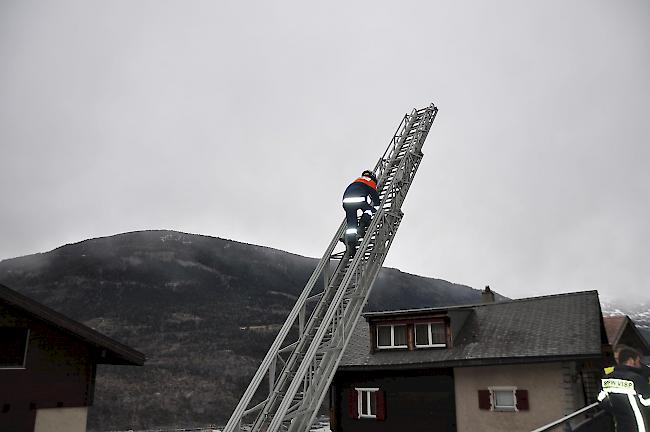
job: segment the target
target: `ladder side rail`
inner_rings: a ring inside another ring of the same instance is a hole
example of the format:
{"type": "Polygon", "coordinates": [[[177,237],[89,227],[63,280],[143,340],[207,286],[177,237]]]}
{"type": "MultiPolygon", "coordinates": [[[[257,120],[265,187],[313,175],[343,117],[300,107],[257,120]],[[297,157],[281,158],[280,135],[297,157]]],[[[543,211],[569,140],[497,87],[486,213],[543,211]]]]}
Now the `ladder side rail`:
{"type": "MultiPolygon", "coordinates": [[[[399,135],[395,135],[388,146],[384,154],[388,156],[389,159],[380,158],[376,166],[376,170],[381,165],[384,160],[387,168],[392,168],[392,164],[394,163],[397,156],[402,149],[406,138],[407,137],[412,125],[415,120],[415,116],[410,116],[407,114],[402,120],[397,130],[399,135]],[[399,132],[401,127],[402,131],[399,132]]],[[[307,325],[308,327],[310,322],[313,323],[312,318],[317,309],[315,308],[311,315],[307,325]]],[[[290,365],[288,360],[284,365],[283,371],[288,370],[290,365]]],[[[264,417],[265,411],[259,414],[259,418],[264,417]]],[[[304,306],[302,304],[299,308],[299,318],[300,316],[300,312],[304,306]]],[[[261,375],[261,380],[263,377],[266,372],[267,367],[261,375]]],[[[331,251],[327,251],[326,255],[331,255],[331,251]]],[[[320,302],[319,300],[319,305],[324,303],[322,298],[320,302]]],[[[254,376],[254,381],[257,381],[258,376],[254,376]]],[[[279,375],[280,377],[284,376],[282,371],[279,375]]],[[[225,432],[230,430],[226,427],[225,432]]],[[[312,277],[316,274],[316,270],[312,276],[312,277]]],[[[293,320],[289,328],[293,325],[293,320]]],[[[296,348],[294,351],[295,352],[299,351],[296,348]]],[[[380,181],[385,180],[383,177],[380,181]]],[[[342,224],[345,225],[345,220],[342,224]]],[[[341,232],[337,237],[340,237],[341,232]]],[[[318,275],[319,277],[321,272],[320,271],[318,275]]],[[[249,397],[252,398],[252,393],[249,397]]],[[[264,365],[265,361],[261,364],[264,365]]],[[[284,325],[282,330],[280,331],[284,330],[284,325]]],[[[257,425],[257,421],[254,423],[257,425]]],[[[311,288],[309,292],[311,293],[311,288]]],[[[290,317],[286,320],[288,321],[290,317]]]]}
{"type": "MultiPolygon", "coordinates": [[[[303,383],[310,380],[306,375],[309,370],[314,363],[318,350],[322,343],[323,336],[328,332],[329,328],[328,323],[332,321],[331,311],[337,308],[333,306],[338,303],[337,300],[345,291],[345,287],[349,285],[350,278],[353,272],[348,271],[345,275],[343,282],[340,284],[333,300],[330,304],[326,316],[321,320],[321,324],[298,369],[278,409],[272,419],[270,424],[267,429],[269,431],[277,431],[282,426],[282,422],[291,417],[295,417],[295,412],[290,416],[287,415],[296,396],[297,390],[303,383]]],[[[357,253],[357,261],[361,255],[357,253]]]]}
{"type": "Polygon", "coordinates": [[[272,394],[267,400],[264,408],[258,415],[253,424],[252,431],[258,430],[270,411],[272,411],[277,402],[276,399],[277,393],[281,392],[287,381],[290,377],[291,372],[298,360],[298,356],[305,350],[307,341],[317,321],[316,317],[322,312],[323,305],[327,303],[339,273],[339,268],[347,266],[347,253],[337,266],[334,278],[324,293],[310,317],[305,328],[305,331],[299,335],[299,340],[294,343],[296,344],[278,377],[269,393],[271,393],[275,390],[276,394],[272,394]]]}
{"type": "MultiPolygon", "coordinates": [[[[321,325],[318,329],[314,338],[296,372],[294,379],[289,386],[285,395],[268,427],[268,432],[273,432],[278,431],[282,421],[303,380],[308,369],[320,345],[324,335],[327,330],[327,325],[321,325]]],[[[326,313],[321,322],[326,323],[330,322],[338,307],[353,276],[355,271],[363,257],[363,253],[361,253],[368,244],[370,240],[370,236],[366,236],[361,246],[357,252],[350,267],[338,289],[326,313]]],[[[376,227],[378,219],[373,217],[369,230],[372,233],[376,227]]],[[[382,213],[383,209],[379,208],[378,213],[382,213]]]]}
{"type": "Polygon", "coordinates": [[[328,285],[326,292],[323,293],[323,298],[319,302],[316,308],[312,312],[310,316],[306,328],[308,330],[304,333],[310,334],[309,333],[317,323],[317,317],[319,312],[322,312],[322,308],[324,308],[328,301],[323,301],[323,299],[331,299],[331,295],[329,298],[326,294],[330,294],[337,289],[339,283],[342,279],[345,273],[338,272],[340,268],[345,268],[348,264],[350,258],[348,250],[344,256],[337,266],[337,269],[334,273],[333,278],[328,285]]]}
{"type": "Polygon", "coordinates": [[[340,345],[329,352],[321,365],[324,370],[320,381],[315,384],[311,390],[311,398],[305,398],[309,404],[304,410],[304,414],[290,426],[289,431],[294,432],[306,431],[313,422],[317,412],[322,403],[327,392],[325,390],[330,386],[342,357],[343,350],[347,345],[361,316],[361,312],[370,294],[370,290],[377,277],[389,250],[392,240],[401,220],[401,214],[388,224],[393,227],[385,235],[389,237],[389,242],[378,257],[364,273],[363,280],[359,283],[359,287],[364,287],[362,296],[356,294],[350,303],[345,309],[344,314],[348,314],[348,319],[342,318],[344,325],[337,328],[336,332],[341,341],[340,345]]]}
{"type": "MultiPolygon", "coordinates": [[[[434,111],[432,116],[428,120],[426,114],[423,118],[420,111],[414,110],[411,116],[406,115],[398,127],[398,132],[399,136],[394,136],[382,158],[378,161],[377,168],[382,170],[380,182],[388,183],[389,189],[382,199],[383,206],[381,206],[368,231],[367,235],[364,239],[361,246],[352,263],[348,268],[342,282],[338,287],[334,295],[333,301],[330,303],[322,320],[315,319],[312,323],[320,323],[315,338],[311,340],[305,356],[301,361],[296,375],[291,383],[287,392],[284,396],[279,408],[276,412],[270,425],[268,430],[276,430],[281,424],[289,406],[294,398],[298,387],[302,384],[304,385],[303,393],[313,393],[312,386],[316,372],[315,369],[322,364],[322,358],[319,364],[315,355],[322,344],[323,336],[330,330],[333,339],[335,331],[338,327],[332,327],[332,323],[337,323],[339,316],[338,314],[341,303],[341,299],[345,296],[348,288],[351,284],[353,276],[357,278],[360,273],[363,278],[363,272],[368,260],[376,260],[378,256],[381,263],[384,259],[392,241],[397,225],[387,234],[388,238],[385,242],[382,235],[380,237],[383,253],[378,255],[376,249],[377,245],[373,244],[372,250],[368,251],[369,244],[371,243],[371,237],[375,236],[375,232],[379,220],[383,219],[380,215],[385,210],[396,208],[400,214],[399,208],[408,189],[408,182],[405,187],[395,187],[394,183],[400,184],[404,173],[404,169],[412,164],[406,164],[408,157],[409,149],[415,142],[421,148],[422,144],[435,115],[437,108],[433,107],[434,111]],[[417,120],[418,124],[417,130],[412,135],[411,128],[417,120]],[[422,133],[422,119],[426,125],[424,136],[422,133]],[[400,162],[398,168],[394,165],[396,161],[400,162]],[[310,373],[309,377],[304,376],[306,372],[310,373]],[[409,148],[404,148],[407,143],[409,148]],[[389,178],[392,174],[393,178],[389,178]]],[[[319,264],[320,272],[318,267],[302,293],[306,292],[309,285],[308,295],[313,289],[313,283],[312,279],[318,279],[321,275],[325,262],[329,264],[333,247],[331,247],[325,255],[319,264]]],[[[353,298],[351,304],[363,306],[367,297],[371,284],[364,282],[365,287],[362,287],[363,301],[355,301],[353,298]]],[[[301,297],[290,314],[294,316],[293,312],[297,310],[304,310],[304,305],[305,299],[301,297]]],[[[294,319],[288,318],[282,330],[289,330],[295,322],[295,317],[290,317],[294,319]]],[[[335,246],[344,228],[345,222],[343,222],[336,237],[333,239],[332,246],[335,246]]],[[[344,339],[344,344],[339,353],[333,358],[337,359],[336,364],[340,361],[343,347],[348,343],[344,339]]],[[[381,266],[374,266],[376,271],[372,271],[366,276],[371,276],[374,272],[373,282],[381,266]]],[[[355,281],[352,285],[355,290],[359,289],[359,282],[355,281]]],[[[408,181],[412,180],[414,173],[409,169],[408,181]]],[[[266,355],[275,359],[275,355],[270,355],[274,347],[266,355]]],[[[358,312],[352,321],[356,322],[359,316],[358,312]]],[[[322,380],[323,377],[329,378],[328,375],[317,375],[322,380]]],[[[325,307],[326,302],[320,302],[319,306],[325,307]]],[[[311,330],[301,334],[301,338],[304,334],[311,334],[311,330]]],[[[266,371],[262,371],[260,379],[264,377],[266,371]]],[[[234,422],[240,423],[241,415],[234,422]]],[[[302,350],[295,348],[294,354],[302,350]]],[[[245,404],[250,403],[251,394],[245,404]]],[[[344,322],[342,328],[345,328],[348,322],[344,322]]],[[[349,304],[346,304],[345,308],[347,313],[349,304]]],[[[422,112],[428,113],[428,109],[423,109],[422,112]]],[[[332,289],[337,284],[330,284],[332,289]]],[[[280,342],[286,338],[286,333],[280,342]]],[[[231,421],[236,416],[234,412],[231,421]]],[[[285,363],[285,369],[289,366],[285,363]]],[[[298,407],[295,404],[292,409],[298,407]]],[[[356,295],[357,299],[362,296],[356,295]]],[[[241,405],[245,398],[242,398],[241,405]]],[[[227,425],[225,430],[229,430],[227,425]]],[[[357,308],[353,307],[350,311],[357,308]]],[[[252,387],[252,381],[249,387],[252,387]]],[[[274,395],[272,394],[269,399],[274,395]]]]}
{"type": "MultiPolygon", "coordinates": [[[[404,133],[399,137],[398,144],[400,145],[398,153],[401,151],[401,146],[405,145],[404,144],[405,138],[406,136],[409,132],[413,124],[417,119],[416,117],[412,115],[411,117],[405,125],[404,128],[405,133],[404,133]]],[[[360,249],[363,250],[366,248],[362,245],[360,249]]],[[[367,231],[372,232],[372,228],[367,231]]],[[[408,118],[408,114],[405,118],[405,119],[408,118]]],[[[393,164],[395,160],[393,157],[393,164]]]]}
{"type": "Polygon", "coordinates": [[[224,429],[224,432],[233,432],[238,429],[243,413],[253,397],[264,378],[271,364],[275,359],[282,343],[284,342],[314,286],[321,274],[332,253],[345,229],[346,223],[344,219],[337,232],[307,283],[296,303],[292,309],[253,378],[243,395],[224,429]]]}
{"type": "MultiPolygon", "coordinates": [[[[391,202],[391,208],[398,213],[388,212],[384,215],[377,215],[377,219],[385,218],[378,231],[371,256],[369,260],[370,266],[362,271],[362,279],[355,288],[362,293],[353,293],[350,303],[345,307],[343,321],[345,326],[336,330],[343,331],[344,342],[340,353],[331,352],[320,366],[325,368],[320,383],[311,390],[311,396],[316,398],[304,398],[309,405],[303,409],[304,414],[301,419],[292,423],[290,431],[300,431],[309,426],[324,397],[324,389],[330,384],[337,366],[340,362],[343,349],[347,344],[360,315],[361,310],[369,295],[372,286],[387,255],[402,217],[401,206],[422,158],[422,154],[413,154],[413,151],[421,149],[431,123],[427,122],[422,131],[416,139],[414,150],[407,151],[401,163],[399,172],[408,172],[407,177],[401,176],[403,180],[399,180],[389,189],[388,196],[393,195],[395,199],[391,202]],[[382,229],[387,227],[386,232],[382,233],[382,229]],[[328,365],[327,359],[334,362],[328,365]],[[392,215],[394,220],[390,220],[392,215]],[[376,251],[377,247],[381,251],[376,251]]],[[[369,237],[363,240],[365,244],[370,241],[369,237]]],[[[360,250],[366,251],[362,243],[360,250]]]]}
{"type": "Polygon", "coordinates": [[[342,345],[335,353],[331,353],[324,361],[324,368],[321,380],[312,390],[313,398],[306,398],[310,405],[305,408],[303,418],[297,423],[291,425],[289,432],[296,432],[307,430],[315,418],[316,412],[325,397],[325,389],[331,384],[336,370],[341,361],[344,348],[348,344],[371,290],[372,285],[376,279],[389,250],[402,217],[401,210],[398,215],[386,214],[381,229],[385,228],[385,232],[378,236],[375,247],[382,250],[374,252],[369,261],[369,267],[365,269],[356,291],[351,296],[350,302],[344,310],[343,326],[336,330],[341,334],[342,345]]]}
{"type": "MultiPolygon", "coordinates": [[[[404,159],[414,155],[422,156],[421,151],[424,141],[425,141],[435,116],[437,109],[436,109],[430,113],[426,112],[423,119],[424,121],[420,124],[419,124],[415,132],[414,139],[409,144],[409,146],[403,154],[402,159],[404,159]]],[[[398,170],[394,175],[398,185],[402,178],[407,171],[403,170],[398,170]]],[[[411,176],[410,180],[412,181],[414,174],[409,172],[411,176]]]]}
{"type": "MultiPolygon", "coordinates": [[[[345,309],[344,313],[349,315],[351,319],[343,319],[344,326],[336,330],[343,333],[343,347],[345,347],[360,316],[361,309],[367,300],[372,286],[387,255],[402,217],[401,206],[422,158],[420,150],[425,140],[436,113],[437,109],[428,116],[426,111],[423,119],[425,124],[418,125],[418,131],[413,140],[413,144],[404,155],[404,159],[398,172],[403,173],[408,173],[405,180],[400,182],[404,177],[398,180],[393,190],[388,192],[388,196],[395,195],[390,207],[398,212],[394,216],[394,221],[390,221],[391,216],[390,211],[385,215],[386,219],[383,223],[378,233],[370,259],[370,265],[363,274],[364,279],[358,284],[357,288],[361,293],[354,292],[349,305],[345,309]],[[386,232],[382,235],[381,230],[387,226],[386,232]]],[[[299,431],[309,426],[313,420],[314,416],[324,397],[324,389],[331,383],[336,369],[342,357],[342,352],[328,356],[334,360],[334,364],[324,366],[328,369],[321,375],[322,379],[318,386],[313,389],[312,394],[318,397],[310,400],[311,406],[305,408],[305,414],[299,423],[291,427],[290,431],[299,431]]]]}
{"type": "Polygon", "coordinates": [[[386,219],[379,228],[378,240],[375,244],[383,251],[378,255],[374,255],[368,258],[369,267],[364,270],[356,291],[347,297],[350,301],[344,310],[343,326],[336,329],[337,337],[343,341],[335,350],[329,350],[321,364],[320,379],[310,390],[310,395],[304,399],[309,405],[302,410],[304,414],[297,424],[295,420],[290,427],[290,431],[301,431],[303,426],[308,427],[311,423],[324,397],[325,389],[329,386],[342,357],[342,352],[349,340],[370,292],[370,288],[374,282],[380,270],[400,221],[402,215],[392,215],[386,214],[386,219]]]}
{"type": "MultiPolygon", "coordinates": [[[[361,281],[358,288],[367,288],[363,295],[363,301],[365,302],[370,291],[370,287],[376,278],[394,238],[398,227],[403,215],[400,208],[406,194],[399,193],[396,200],[392,203],[394,208],[393,211],[382,212],[381,218],[383,218],[374,246],[374,248],[369,259],[370,266],[368,276],[364,275],[364,277],[371,277],[370,284],[366,286],[366,281],[361,281]]],[[[414,174],[418,167],[422,157],[420,156],[415,160],[413,166],[405,162],[406,168],[410,168],[414,174]]],[[[411,181],[406,181],[402,186],[400,192],[407,192],[411,181]]]]}
{"type": "MultiPolygon", "coordinates": [[[[417,117],[412,115],[406,115],[403,120],[404,124],[403,129],[399,136],[400,137],[394,136],[393,141],[397,138],[397,142],[388,146],[394,150],[387,155],[388,158],[385,163],[385,170],[380,173],[378,187],[379,189],[383,189],[387,180],[387,174],[394,165],[395,161],[403,146],[417,117]]],[[[383,158],[380,158],[375,169],[378,170],[382,165],[383,158]]]]}
{"type": "MultiPolygon", "coordinates": [[[[411,115],[405,115],[397,129],[397,131],[386,150],[385,155],[391,155],[390,163],[394,163],[397,154],[402,150],[405,140],[409,133],[413,124],[417,119],[416,110],[413,110],[411,115]],[[402,131],[399,132],[401,127],[402,131]]],[[[382,160],[386,160],[381,157],[376,166],[376,168],[382,165],[382,160]]]]}
{"type": "MultiPolygon", "coordinates": [[[[397,139],[397,143],[395,144],[391,143],[386,151],[388,154],[393,144],[393,148],[392,157],[388,163],[394,164],[396,160],[396,156],[401,152],[404,146],[406,138],[410,132],[411,128],[417,117],[412,115],[410,118],[407,114],[402,122],[404,123],[402,134],[397,139]]],[[[268,406],[258,417],[255,423],[253,430],[257,430],[260,426],[265,417],[273,408],[273,406],[268,406]]],[[[323,321],[312,320],[317,310],[313,310],[307,325],[308,328],[306,334],[310,334],[310,331],[317,322],[323,327],[323,321]]],[[[289,398],[289,391],[283,395],[283,399],[293,399],[296,395],[294,394],[289,398]]],[[[294,363],[295,362],[291,362],[291,366],[288,361],[284,368],[289,372],[294,363]]],[[[299,377],[297,372],[297,374],[293,376],[293,380],[303,380],[305,377],[299,377]]],[[[329,304],[324,299],[320,299],[319,306],[329,304]]],[[[306,355],[301,360],[309,364],[312,359],[308,359],[306,355]]],[[[281,377],[284,381],[288,374],[282,373],[281,377]]],[[[359,249],[360,250],[365,250],[363,243],[359,249]]],[[[370,226],[367,232],[372,232],[372,228],[370,226]]],[[[288,410],[290,403],[285,403],[288,410]]],[[[302,350],[297,349],[293,352],[298,352],[302,350]]],[[[354,267],[354,263],[349,267],[354,267]]],[[[314,339],[309,342],[314,343],[314,339]]],[[[394,168],[392,165],[388,168],[394,168]]],[[[395,167],[399,170],[399,166],[395,167]]],[[[358,253],[358,256],[363,255],[358,253]]],[[[380,164],[381,160],[377,163],[380,164]]]]}
{"type": "Polygon", "coordinates": [[[427,137],[431,127],[438,113],[438,109],[432,104],[425,110],[427,110],[424,116],[425,123],[422,127],[422,132],[418,140],[416,141],[415,148],[417,152],[421,152],[421,149],[427,137]]]}
{"type": "MultiPolygon", "coordinates": [[[[322,366],[319,371],[318,377],[321,378],[320,386],[312,387],[312,391],[307,394],[301,394],[301,398],[298,403],[308,404],[307,408],[303,408],[301,411],[301,417],[303,420],[300,420],[300,424],[304,421],[305,416],[311,418],[315,411],[311,410],[309,407],[314,405],[314,400],[316,397],[317,401],[321,399],[320,391],[324,392],[324,388],[322,388],[323,382],[322,378],[325,377],[325,385],[332,378],[335,371],[333,368],[324,370],[322,366]]],[[[359,293],[355,293],[354,297],[358,298],[363,296],[363,299],[355,301],[355,299],[348,299],[348,301],[352,300],[353,302],[358,304],[358,307],[354,307],[354,304],[346,310],[346,315],[349,315],[349,311],[354,311],[352,314],[355,321],[361,310],[363,306],[363,303],[367,297],[367,294],[369,294],[368,286],[364,282],[365,288],[361,293],[361,296],[359,293]]],[[[389,247],[391,242],[392,242],[391,237],[395,230],[393,229],[389,229],[389,234],[386,235],[387,240],[385,242],[384,236],[380,236],[379,241],[380,246],[383,251],[380,261],[383,261],[386,255],[387,251],[386,247],[389,247]]],[[[393,196],[398,195],[399,189],[406,189],[402,186],[403,187],[393,188],[393,191],[388,192],[389,198],[392,194],[393,196]]],[[[334,362],[338,363],[339,359],[342,354],[342,350],[338,350],[334,357],[334,362]]],[[[368,252],[368,257],[374,261],[377,254],[376,250],[373,252],[368,252]]],[[[363,270],[361,267],[357,267],[355,274],[355,277],[360,274],[362,274],[363,270]]],[[[394,205],[399,206],[402,200],[399,196],[397,196],[394,205]]],[[[367,249],[363,246],[360,248],[363,254],[367,249]]],[[[344,284],[346,292],[349,284],[344,284]]],[[[292,412],[292,417],[296,416],[296,412],[292,412]]],[[[322,340],[319,340],[319,345],[322,345],[322,340]]],[[[377,273],[380,267],[376,267],[377,273]]],[[[356,286],[356,282],[353,286],[353,290],[356,286]]],[[[411,176],[407,176],[407,178],[411,179],[411,176]]],[[[346,344],[348,339],[343,342],[346,344]]],[[[328,362],[327,357],[324,361],[328,362]]],[[[294,396],[290,394],[287,397],[294,396]]],[[[375,272],[370,271],[371,274],[375,272]]],[[[318,408],[319,407],[315,407],[314,410],[318,408]]],[[[279,423],[277,419],[275,421],[279,423]]],[[[388,225],[393,225],[392,223],[388,225]]],[[[334,302],[335,304],[338,302],[334,302]]],[[[281,409],[282,412],[282,406],[281,409]]]]}
{"type": "MultiPolygon", "coordinates": [[[[321,344],[324,335],[328,329],[327,323],[331,322],[332,318],[336,313],[339,306],[352,280],[360,270],[360,263],[365,261],[365,253],[377,228],[379,221],[383,219],[384,208],[381,205],[380,208],[369,226],[367,234],[357,252],[350,267],[336,293],[334,298],[331,302],[326,315],[321,322],[327,325],[321,325],[308,350],[294,378],[271,422],[268,428],[269,432],[278,430],[284,417],[294,398],[298,388],[305,378],[305,375],[315,355],[321,344]]],[[[390,197],[391,193],[395,188],[390,185],[388,193],[384,198],[384,200],[390,197]]]]}
{"type": "Polygon", "coordinates": [[[384,173],[389,161],[392,155],[397,149],[397,144],[399,137],[403,134],[403,130],[406,126],[408,118],[408,113],[402,119],[389,143],[386,150],[375,166],[375,171],[377,178],[381,180],[381,175],[379,175],[384,173]]]}

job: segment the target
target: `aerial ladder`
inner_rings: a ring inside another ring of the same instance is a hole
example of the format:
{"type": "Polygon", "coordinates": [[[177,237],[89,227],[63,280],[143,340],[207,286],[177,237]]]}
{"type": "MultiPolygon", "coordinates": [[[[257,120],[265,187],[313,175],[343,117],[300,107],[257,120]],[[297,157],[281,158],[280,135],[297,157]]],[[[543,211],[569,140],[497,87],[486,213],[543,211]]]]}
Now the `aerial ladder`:
{"type": "Polygon", "coordinates": [[[432,104],[405,115],[384,153],[375,166],[381,203],[359,245],[337,253],[333,252],[347,227],[344,219],[299,297],[225,427],[224,432],[240,432],[243,426],[252,432],[304,432],[309,430],[328,390],[344,351],[387,254],[403,215],[401,208],[423,156],[422,147],[439,109],[432,104]]]}

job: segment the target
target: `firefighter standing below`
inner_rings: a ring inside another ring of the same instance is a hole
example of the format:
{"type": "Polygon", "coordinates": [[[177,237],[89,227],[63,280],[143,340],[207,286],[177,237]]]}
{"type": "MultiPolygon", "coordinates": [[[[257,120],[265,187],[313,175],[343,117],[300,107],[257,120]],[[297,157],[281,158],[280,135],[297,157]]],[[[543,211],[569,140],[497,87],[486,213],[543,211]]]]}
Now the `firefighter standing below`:
{"type": "Polygon", "coordinates": [[[601,381],[602,390],[598,397],[604,409],[612,414],[615,420],[616,432],[650,432],[650,386],[641,369],[641,354],[633,348],[625,347],[618,353],[618,364],[613,372],[605,376],[601,381]]]}
{"type": "Polygon", "coordinates": [[[363,237],[367,228],[370,224],[372,217],[380,203],[379,195],[377,191],[377,179],[373,171],[365,170],[362,175],[349,185],[346,189],[343,196],[343,207],[346,212],[347,227],[344,241],[349,248],[353,248],[357,245],[358,239],[363,237]]]}
{"type": "MultiPolygon", "coordinates": [[[[619,364],[618,355],[622,349],[635,349],[623,344],[618,344],[613,348],[613,352],[615,364],[619,364]]],[[[646,378],[650,385],[650,365],[641,363],[640,369],[640,373],[646,378]]],[[[611,366],[604,368],[605,375],[611,374],[615,370],[615,366],[611,366]]]]}

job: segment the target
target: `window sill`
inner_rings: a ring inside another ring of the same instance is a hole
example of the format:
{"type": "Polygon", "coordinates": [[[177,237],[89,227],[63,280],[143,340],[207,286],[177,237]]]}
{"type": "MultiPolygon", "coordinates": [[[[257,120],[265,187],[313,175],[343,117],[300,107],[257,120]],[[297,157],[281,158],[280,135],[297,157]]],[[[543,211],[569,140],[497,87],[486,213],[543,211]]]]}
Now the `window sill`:
{"type": "Polygon", "coordinates": [[[418,349],[437,348],[447,348],[447,345],[445,344],[434,344],[430,345],[415,345],[415,348],[418,349]]]}
{"type": "Polygon", "coordinates": [[[408,349],[408,346],[406,345],[401,345],[399,346],[377,346],[377,349],[380,350],[387,350],[404,349],[408,349]]]}
{"type": "Polygon", "coordinates": [[[494,407],[492,410],[492,411],[497,412],[518,412],[518,409],[515,407],[494,407]]]}

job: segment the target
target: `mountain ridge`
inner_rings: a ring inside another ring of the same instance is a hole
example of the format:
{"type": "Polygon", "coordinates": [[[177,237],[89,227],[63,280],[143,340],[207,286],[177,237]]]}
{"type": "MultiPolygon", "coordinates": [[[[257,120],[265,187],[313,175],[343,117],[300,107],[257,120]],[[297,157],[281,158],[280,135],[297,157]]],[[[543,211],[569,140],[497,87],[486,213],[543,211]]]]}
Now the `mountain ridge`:
{"type": "MultiPolygon", "coordinates": [[[[60,246],[50,251],[0,261],[0,282],[56,310],[146,354],[149,359],[144,367],[100,366],[97,376],[96,399],[88,420],[89,430],[201,426],[226,420],[316,265],[317,259],[275,249],[221,238],[166,230],[145,230],[100,237],[60,246]]],[[[411,274],[385,267],[380,273],[368,301],[367,310],[379,310],[439,306],[480,302],[480,292],[467,286],[411,274]]]]}
{"type": "MultiPolygon", "coordinates": [[[[161,229],[148,229],[146,230],[140,230],[128,231],[109,235],[94,237],[58,246],[48,251],[42,252],[36,252],[32,254],[28,254],[15,257],[5,258],[0,260],[0,265],[25,258],[48,254],[67,247],[80,245],[84,243],[121,236],[142,233],[158,233],[162,232],[175,233],[181,235],[194,236],[225,241],[241,245],[264,249],[268,249],[272,251],[294,256],[300,258],[319,260],[315,257],[311,257],[288,251],[271,246],[261,245],[249,243],[223,237],[218,237],[201,234],[182,231],[161,229]]],[[[426,279],[434,279],[453,284],[455,283],[443,279],[424,276],[402,270],[392,267],[382,267],[382,269],[387,269],[395,271],[405,275],[426,279]]],[[[458,285],[469,286],[461,284],[455,284],[458,285]]]]}

